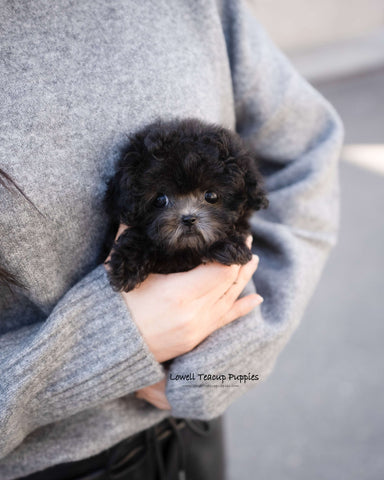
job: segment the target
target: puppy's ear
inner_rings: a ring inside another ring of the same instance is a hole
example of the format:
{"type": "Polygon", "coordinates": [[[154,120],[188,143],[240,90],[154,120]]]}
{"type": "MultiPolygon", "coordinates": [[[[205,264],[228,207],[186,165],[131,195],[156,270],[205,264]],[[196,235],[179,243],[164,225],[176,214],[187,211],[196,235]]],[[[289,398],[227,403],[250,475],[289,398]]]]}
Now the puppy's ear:
{"type": "Polygon", "coordinates": [[[131,226],[135,226],[138,213],[138,204],[139,200],[137,180],[137,168],[140,163],[140,155],[136,150],[134,145],[125,150],[124,154],[118,163],[114,176],[110,178],[107,184],[107,189],[105,194],[104,203],[106,211],[110,217],[114,222],[123,223],[131,226]]]}
{"type": "Polygon", "coordinates": [[[257,158],[251,154],[244,157],[243,167],[245,170],[245,186],[248,200],[247,203],[249,207],[254,210],[258,210],[262,208],[268,208],[269,202],[264,188],[263,179],[257,167],[257,158]]]}
{"type": "Polygon", "coordinates": [[[117,173],[107,181],[107,187],[104,198],[104,207],[110,219],[114,222],[119,222],[120,218],[119,217],[119,211],[118,204],[119,206],[120,188],[120,181],[119,176],[117,173]]]}
{"type": "Polygon", "coordinates": [[[222,128],[219,132],[217,144],[220,150],[220,154],[224,160],[227,169],[232,175],[233,181],[238,176],[242,177],[241,183],[245,182],[245,190],[247,198],[247,203],[246,207],[253,210],[258,210],[262,208],[267,208],[269,203],[264,189],[262,176],[259,171],[257,165],[259,160],[257,156],[243,141],[237,134],[228,130],[222,128]]]}

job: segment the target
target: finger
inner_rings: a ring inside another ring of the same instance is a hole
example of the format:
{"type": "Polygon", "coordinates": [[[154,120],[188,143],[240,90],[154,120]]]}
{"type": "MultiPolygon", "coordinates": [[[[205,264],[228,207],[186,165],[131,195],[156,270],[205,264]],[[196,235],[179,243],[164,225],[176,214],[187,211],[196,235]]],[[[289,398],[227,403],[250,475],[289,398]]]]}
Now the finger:
{"type": "Polygon", "coordinates": [[[171,408],[165,394],[165,379],[155,384],[141,389],[136,392],[136,397],[143,399],[159,408],[167,410],[171,408]]]}
{"type": "Polygon", "coordinates": [[[155,390],[165,391],[165,378],[162,378],[161,380],[155,383],[142,388],[136,392],[143,392],[155,390]]]}
{"type": "MultiPolygon", "coordinates": [[[[217,299],[221,298],[224,293],[235,283],[238,283],[239,278],[237,277],[236,278],[233,282],[228,284],[228,287],[223,290],[222,285],[221,283],[216,284],[218,285],[217,292],[219,293],[218,297],[216,297],[215,301],[217,301],[217,299]]],[[[250,250],[251,250],[253,239],[252,235],[250,235],[246,238],[245,243],[249,249],[250,250]]],[[[238,265],[238,276],[239,276],[241,271],[243,271],[245,266],[243,265],[238,265]]],[[[239,294],[242,290],[242,288],[241,288],[239,294]]],[[[249,265],[249,263],[245,265],[249,265]]],[[[253,272],[255,271],[254,269],[253,272]]]]}
{"type": "Polygon", "coordinates": [[[196,298],[207,295],[214,294],[215,297],[220,296],[229,288],[236,279],[241,266],[239,265],[232,265],[228,266],[215,262],[211,263],[203,264],[189,271],[185,272],[170,274],[166,276],[169,282],[176,282],[176,286],[182,284],[184,289],[188,291],[196,298]]]}
{"type": "Polygon", "coordinates": [[[140,399],[144,400],[158,408],[164,410],[171,410],[171,407],[168,401],[165,396],[155,395],[151,396],[141,395],[137,394],[136,397],[140,399]]]}
{"type": "Polygon", "coordinates": [[[255,307],[259,305],[263,302],[263,298],[257,294],[254,294],[243,297],[235,302],[232,307],[220,320],[220,326],[223,326],[243,316],[252,311],[255,307]]]}
{"type": "Polygon", "coordinates": [[[119,237],[126,229],[130,228],[130,227],[124,224],[120,224],[119,227],[119,228],[115,237],[115,242],[119,237]]]}
{"type": "Polygon", "coordinates": [[[256,255],[252,255],[252,260],[240,268],[238,276],[232,285],[228,289],[220,299],[218,299],[218,303],[221,302],[230,307],[231,307],[240,294],[251,279],[258,266],[259,262],[259,257],[256,255]]]}
{"type": "Polygon", "coordinates": [[[165,378],[163,378],[163,379],[156,383],[142,388],[137,391],[137,395],[151,395],[155,393],[156,392],[164,393],[165,395],[165,389],[166,385],[165,382],[165,378]]]}
{"type": "MultiPolygon", "coordinates": [[[[116,242],[121,234],[128,228],[130,227],[124,224],[120,224],[119,227],[119,228],[114,240],[116,242]]],[[[106,259],[105,258],[104,264],[108,271],[109,267],[108,264],[111,258],[111,251],[106,259]]]]}

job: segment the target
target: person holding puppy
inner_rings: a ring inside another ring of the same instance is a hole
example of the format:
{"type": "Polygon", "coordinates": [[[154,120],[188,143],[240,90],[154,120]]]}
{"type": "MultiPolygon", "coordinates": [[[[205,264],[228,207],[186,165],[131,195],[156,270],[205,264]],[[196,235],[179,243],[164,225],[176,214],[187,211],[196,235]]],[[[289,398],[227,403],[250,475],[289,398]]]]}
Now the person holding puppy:
{"type": "Polygon", "coordinates": [[[0,322],[0,478],[4,480],[155,478],[223,479],[222,414],[230,404],[255,384],[244,382],[237,388],[186,388],[186,382],[169,381],[169,376],[191,372],[256,374],[265,379],[302,316],[337,237],[338,215],[338,159],[343,138],[343,127],[333,108],[297,73],[255,20],[245,2],[225,0],[198,2],[118,0],[50,3],[46,0],[27,2],[15,1],[4,4],[0,14],[4,47],[1,107],[4,121],[1,161],[0,251],[1,255],[0,322]],[[149,276],[140,286],[125,294],[113,291],[100,252],[109,226],[102,205],[105,187],[128,134],[160,117],[167,119],[197,117],[235,130],[263,159],[260,169],[265,179],[270,207],[251,218],[254,258],[244,266],[209,263],[187,272],[149,276]],[[171,359],[167,368],[161,363],[171,359]]]}

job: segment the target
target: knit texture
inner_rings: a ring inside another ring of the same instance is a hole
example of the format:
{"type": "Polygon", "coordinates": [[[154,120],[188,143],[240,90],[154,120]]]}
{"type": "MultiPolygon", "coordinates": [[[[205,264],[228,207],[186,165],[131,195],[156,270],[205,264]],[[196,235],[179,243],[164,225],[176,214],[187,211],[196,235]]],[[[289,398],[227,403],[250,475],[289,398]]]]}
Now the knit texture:
{"type": "MultiPolygon", "coordinates": [[[[235,129],[264,159],[261,165],[271,206],[253,216],[254,251],[261,258],[258,270],[244,293],[257,290],[266,300],[249,314],[215,332],[194,350],[174,360],[169,370],[172,375],[192,372],[258,374],[262,381],[272,369],[277,357],[301,319],[328,256],[337,239],[339,194],[338,162],[344,128],[332,107],[296,72],[282,53],[276,48],[242,1],[218,0],[183,2],[176,0],[84,0],[80,2],[38,0],[1,2],[0,23],[2,74],[0,78],[0,106],[3,122],[0,146],[0,167],[12,176],[37,207],[41,214],[21,197],[0,186],[0,250],[5,267],[24,281],[28,290],[0,288],[0,480],[9,480],[61,463],[89,457],[170,415],[134,397],[135,390],[159,381],[166,374],[147,347],[121,295],[111,290],[104,266],[98,260],[108,222],[102,207],[105,183],[113,171],[115,161],[131,133],[156,119],[195,117],[235,129]]],[[[168,381],[166,393],[175,416],[208,419],[223,413],[230,403],[256,384],[251,382],[232,388],[186,388],[187,381],[168,381]]]]}

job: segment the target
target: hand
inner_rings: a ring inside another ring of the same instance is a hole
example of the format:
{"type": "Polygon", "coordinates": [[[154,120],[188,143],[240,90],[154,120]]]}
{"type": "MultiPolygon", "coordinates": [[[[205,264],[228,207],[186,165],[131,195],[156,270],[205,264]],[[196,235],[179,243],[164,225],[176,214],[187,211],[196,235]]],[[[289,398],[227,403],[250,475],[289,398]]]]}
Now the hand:
{"type": "MultiPolygon", "coordinates": [[[[257,293],[236,300],[256,270],[258,263],[258,256],[253,256],[251,261],[242,266],[238,265],[226,266],[215,262],[201,265],[187,272],[175,273],[166,275],[158,274],[152,274],[141,284],[129,293],[121,292],[134,320],[142,334],[150,350],[158,362],[163,362],[181,355],[191,350],[216,330],[249,312],[264,300],[257,293]]],[[[127,226],[120,226],[117,236],[124,230],[127,226]]],[[[248,240],[248,246],[251,246],[251,236],[248,240]]]]}
{"type": "Polygon", "coordinates": [[[165,378],[155,384],[145,387],[141,389],[136,392],[136,397],[145,400],[153,405],[158,408],[164,410],[170,410],[171,407],[166,397],[165,392],[166,384],[166,380],[165,378]]]}

